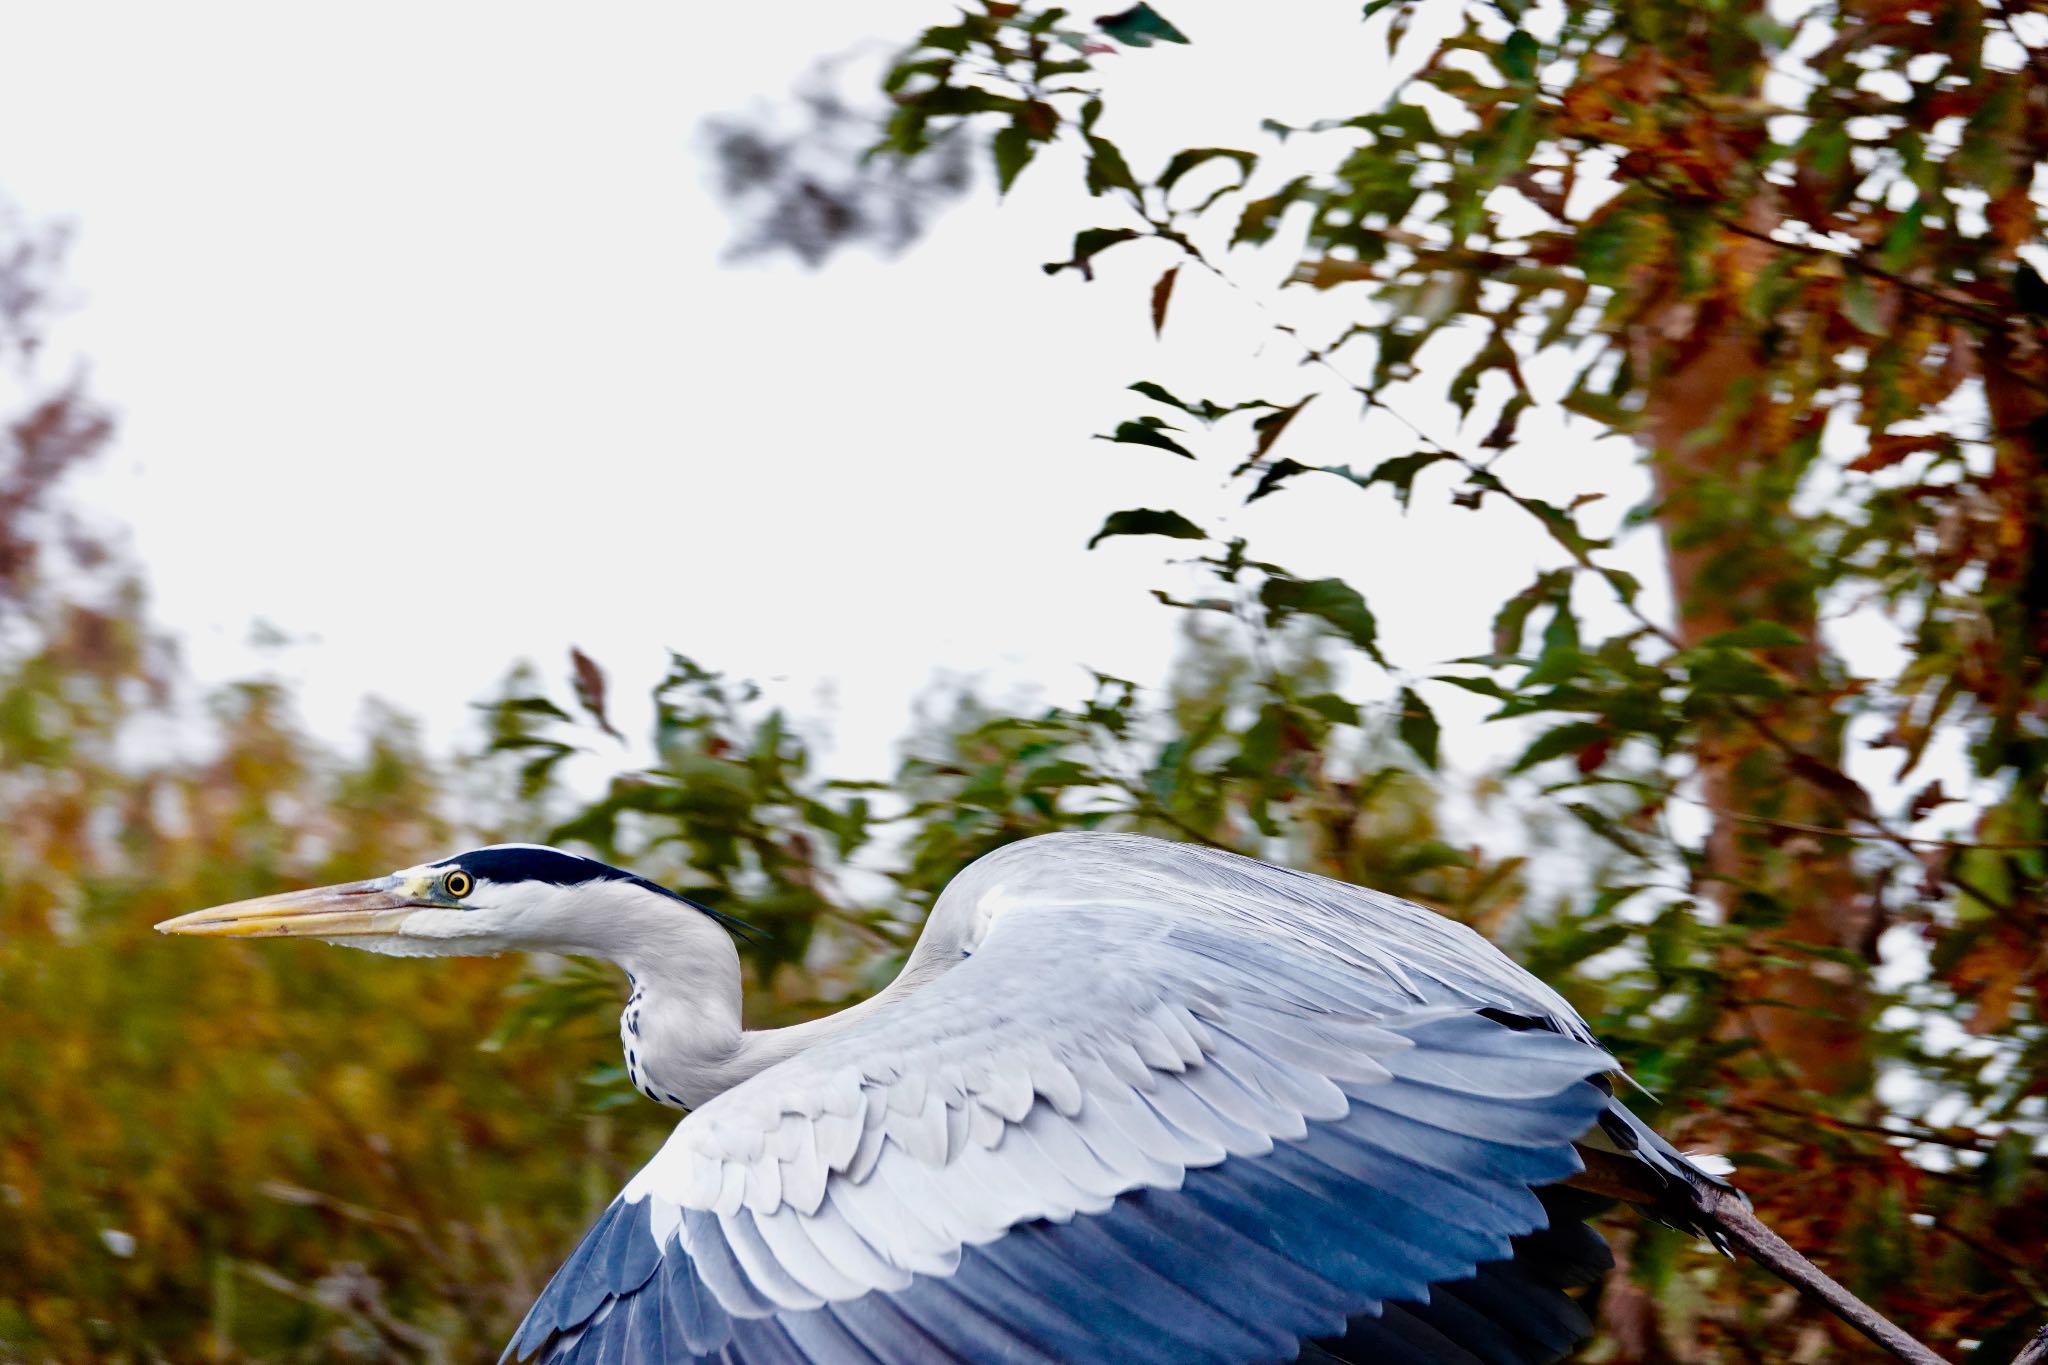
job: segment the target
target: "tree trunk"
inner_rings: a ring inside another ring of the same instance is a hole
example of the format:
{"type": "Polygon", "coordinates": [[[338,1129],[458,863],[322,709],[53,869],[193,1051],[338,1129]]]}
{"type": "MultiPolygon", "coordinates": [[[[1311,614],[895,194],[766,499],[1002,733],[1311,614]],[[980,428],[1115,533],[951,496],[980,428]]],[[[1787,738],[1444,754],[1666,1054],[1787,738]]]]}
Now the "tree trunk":
{"type": "MultiPolygon", "coordinates": [[[[1748,717],[1730,714],[1706,722],[1696,748],[1700,797],[1710,805],[1711,828],[1697,880],[1728,921],[1752,931],[1725,958],[1731,1030],[1766,1049],[1773,1067],[1806,1087],[1834,1095],[1860,1089],[1869,1081],[1860,1034],[1868,1014],[1861,970],[1801,953],[1800,944],[1869,952],[1875,913],[1851,860],[1852,841],[1788,831],[1784,823],[1840,829],[1851,822],[1853,793],[1815,778],[1839,770],[1842,739],[1835,668],[1822,641],[1813,560],[1790,499],[1818,448],[1818,431],[1794,429],[1791,407],[1772,398],[1767,342],[1742,309],[1740,295],[1778,248],[1727,232],[1710,267],[1716,286],[1706,297],[1673,294],[1637,321],[1626,341],[1648,399],[1637,432],[1655,476],[1679,639],[1688,647],[1748,622],[1774,621],[1799,635],[1800,645],[1770,652],[1792,686],[1782,698],[1747,701],[1748,717]]],[[[1769,206],[1759,198],[1751,211],[1765,218],[1769,206]]]]}

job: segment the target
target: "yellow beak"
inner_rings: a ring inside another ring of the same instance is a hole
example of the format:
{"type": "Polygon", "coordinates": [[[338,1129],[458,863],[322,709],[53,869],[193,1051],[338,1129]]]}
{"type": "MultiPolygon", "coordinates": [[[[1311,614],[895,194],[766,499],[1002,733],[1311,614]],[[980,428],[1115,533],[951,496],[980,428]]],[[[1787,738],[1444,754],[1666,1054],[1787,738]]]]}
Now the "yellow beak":
{"type": "Polygon", "coordinates": [[[324,939],[393,935],[404,920],[429,902],[422,901],[397,876],[377,879],[262,897],[196,911],[158,923],[154,928],[166,934],[229,937],[310,937],[324,939]]]}

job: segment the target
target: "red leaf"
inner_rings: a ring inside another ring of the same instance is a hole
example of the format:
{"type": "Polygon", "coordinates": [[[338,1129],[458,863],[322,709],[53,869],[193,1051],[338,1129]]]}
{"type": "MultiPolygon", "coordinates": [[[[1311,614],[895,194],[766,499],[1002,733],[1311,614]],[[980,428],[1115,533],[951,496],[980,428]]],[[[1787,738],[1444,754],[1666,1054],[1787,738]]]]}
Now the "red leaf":
{"type": "Polygon", "coordinates": [[[604,733],[623,742],[624,737],[611,723],[606,713],[606,678],[600,666],[577,647],[572,646],[570,652],[573,688],[579,702],[598,724],[604,733]]]}
{"type": "Polygon", "coordinates": [[[1871,438],[1869,451],[1849,464],[1848,469],[1854,472],[1874,472],[1895,465],[1916,452],[1940,449],[1952,443],[1953,438],[1941,435],[1907,435],[1879,434],[1871,438]]]}
{"type": "Polygon", "coordinates": [[[1151,296],[1151,315],[1156,337],[1162,333],[1168,306],[1177,278],[1179,266],[1167,269],[1154,285],[1151,296]]]}

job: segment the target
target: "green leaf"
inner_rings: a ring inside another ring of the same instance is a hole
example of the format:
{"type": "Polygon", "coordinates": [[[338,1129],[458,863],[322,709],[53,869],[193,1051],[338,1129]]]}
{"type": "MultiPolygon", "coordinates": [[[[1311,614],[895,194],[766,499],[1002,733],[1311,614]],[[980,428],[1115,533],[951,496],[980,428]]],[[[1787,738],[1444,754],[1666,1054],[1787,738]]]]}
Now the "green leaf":
{"type": "Polygon", "coordinates": [[[1141,234],[1137,230],[1122,228],[1092,228],[1078,232],[1074,238],[1073,255],[1066,261],[1046,263],[1042,268],[1046,274],[1052,275],[1068,269],[1076,269],[1088,280],[1093,280],[1092,261],[1095,256],[1112,246],[1138,238],[1141,234]]]}
{"type": "Polygon", "coordinates": [[[1248,469],[1265,456],[1294,419],[1316,395],[1310,394],[1292,404],[1276,407],[1254,420],[1253,426],[1256,437],[1254,450],[1240,466],[1240,470],[1248,469]]]}
{"type": "Polygon", "coordinates": [[[1883,336],[1887,331],[1878,294],[1870,278],[1860,273],[1852,273],[1842,281],[1840,289],[1840,303],[1843,314],[1860,330],[1871,336],[1883,336]]]}
{"type": "Polygon", "coordinates": [[[1542,647],[1533,666],[1521,682],[1525,689],[1532,685],[1558,683],[1577,676],[1584,662],[1576,616],[1572,610],[1568,591],[1561,591],[1555,598],[1552,616],[1543,633],[1542,647]]]}
{"type": "Polygon", "coordinates": [[[1779,621],[1758,620],[1711,636],[1699,642],[1695,649],[1755,649],[1797,647],[1807,643],[1805,637],[1779,621]]]}
{"type": "MultiPolygon", "coordinates": [[[[1494,474],[1482,469],[1473,471],[1468,476],[1470,487],[1501,494],[1541,521],[1553,539],[1581,560],[1593,551],[1606,548],[1611,542],[1607,539],[1587,536],[1579,527],[1570,510],[1543,500],[1513,493],[1494,474]]],[[[1577,507],[1581,502],[1575,501],[1572,506],[1577,507]]]]}
{"type": "Polygon", "coordinates": [[[1641,589],[1641,582],[1636,576],[1624,570],[1602,566],[1598,571],[1624,605],[1633,604],[1641,589]]]}
{"type": "Polygon", "coordinates": [[[1223,411],[1207,400],[1202,400],[1198,406],[1178,397],[1156,382],[1147,380],[1135,382],[1128,386],[1132,390],[1154,400],[1207,420],[1212,420],[1216,417],[1223,411]]]}
{"type": "Polygon", "coordinates": [[[1925,198],[1919,198],[1898,214],[1886,232],[1879,249],[1879,265],[1895,274],[1904,271],[1911,265],[1921,247],[1924,235],[1925,198]]]}
{"type": "Polygon", "coordinates": [[[488,709],[502,713],[539,715],[563,721],[573,721],[572,717],[558,705],[543,697],[537,696],[512,697],[488,705],[488,709]]]}
{"type": "Polygon", "coordinates": [[[1314,467],[1305,465],[1291,459],[1282,458],[1266,465],[1256,486],[1246,499],[1247,504],[1254,502],[1278,490],[1285,481],[1299,474],[1313,471],[1314,467]]]}
{"type": "Polygon", "coordinates": [[[1321,620],[1379,663],[1386,663],[1376,644],[1376,620],[1359,592],[1338,578],[1303,580],[1285,576],[1272,576],[1262,586],[1259,599],[1266,609],[1269,626],[1301,614],[1321,620]]]}
{"type": "Polygon", "coordinates": [[[1335,724],[1358,726],[1361,718],[1358,707],[1347,699],[1333,693],[1320,693],[1298,698],[1298,704],[1335,724]]]}
{"type": "Polygon", "coordinates": [[[1486,375],[1493,373],[1502,374],[1512,381],[1517,372],[1517,358],[1512,348],[1499,332],[1495,331],[1469,361],[1451,380],[1446,389],[1447,395],[1459,410],[1461,421],[1469,416],[1477,395],[1479,384],[1486,375]]]}
{"type": "Polygon", "coordinates": [[[1594,834],[1635,857],[1646,858],[1652,856],[1641,839],[1624,827],[1618,824],[1604,811],[1585,803],[1566,803],[1565,808],[1594,834]]]}
{"type": "Polygon", "coordinates": [[[1308,177],[1304,176],[1293,180],[1272,195],[1246,203],[1230,242],[1233,247],[1243,243],[1262,244],[1270,240],[1284,211],[1303,197],[1309,186],[1308,177]]]}
{"type": "Polygon", "coordinates": [[[1539,763],[1567,755],[1576,755],[1596,745],[1610,743],[1610,734],[1605,724],[1591,721],[1574,721],[1551,729],[1532,742],[1509,770],[1519,773],[1539,763]]]}
{"type": "Polygon", "coordinates": [[[1140,508],[1114,512],[1106,518],[1101,528],[1086,544],[1091,549],[1104,539],[1117,536],[1156,535],[1182,539],[1205,539],[1205,531],[1175,511],[1140,508]]]}
{"type": "Polygon", "coordinates": [[[1097,435],[1095,439],[1121,443],[1138,444],[1165,450],[1191,460],[1196,458],[1194,454],[1164,433],[1172,429],[1155,416],[1120,423],[1112,434],[1097,435]]]}
{"type": "Polygon", "coordinates": [[[918,47],[956,54],[964,53],[977,33],[970,19],[959,23],[929,27],[918,38],[918,47]]]}
{"type": "Polygon", "coordinates": [[[1025,108],[1026,102],[1018,97],[972,85],[942,85],[927,91],[909,101],[908,105],[918,107],[926,117],[956,117],[980,113],[994,113],[1017,114],[1025,108]]]}
{"type": "Polygon", "coordinates": [[[1014,123],[997,131],[993,137],[992,150],[999,192],[1007,193],[1021,171],[1034,156],[1037,144],[1021,124],[1014,123]]]}
{"type": "Polygon", "coordinates": [[[1090,153],[1086,166],[1085,183],[1091,195],[1099,195],[1111,189],[1121,189],[1136,195],[1138,188],[1136,180],[1119,148],[1105,138],[1090,134],[1084,137],[1090,153]]]}
{"type": "Polygon", "coordinates": [[[1156,41],[1188,44],[1190,40],[1148,3],[1141,2],[1129,9],[1113,15],[1099,17],[1096,21],[1098,28],[1106,35],[1131,47],[1147,47],[1156,41]]]}
{"type": "Polygon", "coordinates": [[[1399,696],[1400,715],[1397,724],[1397,731],[1401,739],[1427,767],[1433,770],[1439,766],[1440,724],[1429,707],[1412,689],[1404,687],[1399,696]]]}
{"type": "Polygon", "coordinates": [[[1514,444],[1516,430],[1522,415],[1534,406],[1534,399],[1526,393],[1517,391],[1509,395],[1497,417],[1494,425],[1479,443],[1482,448],[1497,450],[1506,450],[1514,444]]]}
{"type": "Polygon", "coordinates": [[[1186,174],[1201,165],[1216,159],[1228,159],[1237,165],[1239,172],[1237,182],[1241,188],[1258,162],[1256,155],[1244,150],[1220,147],[1203,147],[1183,150],[1172,156],[1156,183],[1160,191],[1168,191],[1186,174]]]}
{"type": "Polygon", "coordinates": [[[1255,409],[1272,408],[1277,405],[1265,400],[1250,400],[1226,406],[1207,399],[1192,401],[1181,399],[1154,381],[1139,381],[1127,386],[1132,390],[1163,404],[1176,408],[1207,423],[1235,412],[1255,409]]]}
{"type": "Polygon", "coordinates": [[[1517,81],[1526,82],[1534,80],[1539,51],[1539,45],[1534,37],[1525,30],[1518,28],[1509,34],[1499,51],[1498,65],[1504,74],[1517,81]]]}
{"type": "Polygon", "coordinates": [[[935,77],[939,83],[944,83],[954,64],[954,56],[942,56],[899,62],[885,76],[881,87],[885,94],[896,94],[906,87],[913,76],[924,75],[935,77]]]}
{"type": "Polygon", "coordinates": [[[1725,697],[1772,697],[1784,694],[1787,686],[1782,679],[1761,665],[1748,653],[1729,650],[1695,649],[1683,655],[1693,698],[1703,700],[1725,697]]]}
{"type": "Polygon", "coordinates": [[[1497,683],[1487,678],[1471,678],[1452,675],[1435,675],[1434,681],[1450,684],[1468,692],[1495,700],[1506,700],[1509,694],[1497,683]]]}
{"type": "Polygon", "coordinates": [[[1361,481],[1367,486],[1379,482],[1387,483],[1391,487],[1398,502],[1405,512],[1410,506],[1413,481],[1420,471],[1449,457],[1439,452],[1423,451],[1382,461],[1361,481]]]}
{"type": "Polygon", "coordinates": [[[1537,580],[1503,605],[1493,621],[1493,649],[1496,656],[1511,657],[1520,655],[1526,622],[1532,611],[1543,602],[1555,601],[1567,590],[1570,574],[1563,570],[1552,570],[1539,575],[1537,580]]]}

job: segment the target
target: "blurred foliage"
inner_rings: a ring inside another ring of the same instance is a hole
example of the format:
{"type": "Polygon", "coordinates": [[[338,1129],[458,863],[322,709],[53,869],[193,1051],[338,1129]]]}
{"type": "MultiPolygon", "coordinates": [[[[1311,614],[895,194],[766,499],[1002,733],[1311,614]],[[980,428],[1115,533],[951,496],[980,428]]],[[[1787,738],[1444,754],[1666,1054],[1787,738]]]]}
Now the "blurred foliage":
{"type": "Polygon", "coordinates": [[[859,68],[858,53],[819,62],[789,99],[705,120],[702,131],[715,170],[714,189],[740,223],[728,252],[735,260],[786,252],[808,266],[817,266],[847,246],[862,242],[893,254],[917,239],[940,210],[962,197],[972,183],[968,139],[941,144],[920,160],[866,155],[878,118],[869,85],[852,80],[848,67],[859,68]]]}
{"type": "MultiPolygon", "coordinates": [[[[1850,0],[1796,6],[1499,0],[1437,8],[1450,36],[1406,54],[1390,92],[1301,128],[1268,120],[1237,146],[1189,146],[1143,174],[1110,135],[1120,112],[1095,68],[1115,47],[1056,7],[989,2],[924,31],[884,82],[897,104],[880,145],[905,158],[978,126],[1004,185],[1062,140],[1106,214],[1045,270],[1086,277],[1143,254],[1154,329],[1165,329],[1182,275],[1271,277],[1252,261],[1282,252],[1294,269],[1263,318],[1306,367],[1301,397],[1182,396],[1149,379],[1131,385],[1147,404],[1106,439],[1222,464],[1247,501],[1351,486],[1532,523],[1550,540],[1551,563],[1472,632],[1470,656],[1447,664],[1386,658],[1368,596],[1412,585],[1302,579],[1166,506],[1109,511],[1098,536],[1165,535],[1194,550],[1218,588],[1184,609],[1315,621],[1400,692],[1404,739],[1425,764],[1437,757],[1430,698],[1460,687],[1530,732],[1518,769],[1607,849],[1584,901],[1527,928],[1530,964],[1570,988],[1596,1026],[1673,1106],[1661,1118],[1679,1139],[1739,1152],[1763,1213],[1917,1333],[2004,1361],[2048,1307],[2047,1059],[2048,785],[2048,288],[2020,255],[2041,232],[2035,188],[2048,143],[2048,45],[2030,6],[1850,0]],[[1524,422],[1541,411],[1638,445],[1655,491],[1619,523],[1662,535],[1676,610],[1656,616],[1586,511],[1607,489],[1556,502],[1516,488],[1524,422]],[[1320,449],[1294,420],[1323,393],[1359,402],[1374,461],[1320,449]],[[1899,648],[1863,674],[1830,647],[1829,615],[1884,619],[1899,648]],[[1461,431],[1429,434],[1402,409],[1423,390],[1447,398],[1461,431]],[[1897,760],[1884,774],[1848,750],[1851,729],[1897,760]],[[1890,992],[1872,974],[1882,943],[1907,963],[1890,992]]],[[[1750,1275],[1679,1256],[1667,1237],[1622,1235],[1637,1283],[1609,1286],[1611,1358],[1708,1360],[1810,1357],[1843,1331],[1750,1275]]],[[[1362,11],[1394,56],[1421,4],[1371,0],[1362,11]]],[[[1390,508],[1361,497],[1361,525],[1390,508]]]]}
{"type": "MultiPolygon", "coordinates": [[[[673,1115],[629,1100],[619,1074],[611,970],[558,962],[389,961],[284,943],[240,950],[155,940],[147,925],[180,909],[396,867],[475,839],[551,836],[631,865],[764,929],[745,949],[751,1021],[781,1024],[867,993],[889,976],[941,886],[973,856],[1040,830],[1110,825],[1222,845],[1426,900],[1496,936],[1569,994],[1663,1104],[1644,1103],[1679,1140],[1733,1151],[1766,1217],[1917,1333],[2001,1362],[2047,1309],[2042,800],[2048,781],[2041,433],[2048,430],[2047,288],[2017,255],[2039,235],[2031,188],[2048,131],[2048,58],[2002,8],[1848,1],[1809,7],[1465,4],[1463,26],[1384,102],[1133,169],[1092,69],[1118,43],[1173,61],[1181,32],[1149,5],[1084,25],[1053,9],[993,2],[927,31],[887,76],[883,150],[839,180],[864,116],[837,95],[809,106],[833,132],[713,133],[733,191],[803,228],[786,246],[815,261],[851,234],[897,241],[923,221],[852,211],[873,173],[952,193],[964,148],[982,144],[1004,190],[1063,137],[1114,222],[1083,227],[1053,270],[1090,278],[1143,250],[1170,258],[1148,294],[1152,325],[1182,324],[1181,273],[1232,278],[1233,253],[1300,252],[1292,289],[1352,302],[1331,336],[1274,317],[1315,378],[1301,397],[1189,396],[1140,380],[1143,408],[1108,435],[1151,456],[1220,461],[1245,498],[1357,495],[1361,524],[1441,495],[1478,517],[1527,518],[1551,539],[1552,558],[1449,665],[1390,656],[1369,598],[1414,585],[1304,577],[1168,507],[1105,509],[1102,537],[1167,536],[1215,580],[1185,611],[1189,646],[1165,690],[1100,676],[1090,696],[1020,714],[950,694],[887,785],[823,774],[801,729],[751,686],[678,656],[657,688],[650,761],[582,801],[562,781],[566,759],[615,733],[599,664],[578,654],[560,687],[521,669],[487,707],[477,755],[437,764],[398,715],[373,713],[357,751],[336,755],[298,730],[275,683],[226,688],[195,732],[173,651],[150,631],[134,577],[60,507],[61,478],[106,439],[106,419],[79,385],[40,373],[55,242],[0,224],[0,341],[10,418],[0,489],[0,1276],[0,1360],[487,1360],[584,1223],[661,1138],[673,1115]],[[1624,525],[1655,528],[1669,546],[1675,616],[1653,617],[1580,500],[1544,501],[1510,480],[1523,423],[1548,408],[1639,443],[1658,490],[1624,525]],[[1433,702],[1452,687],[1485,697],[1530,739],[1506,781],[1447,787],[1433,702]],[[1541,894],[1527,865],[1449,832],[1451,799],[1511,843],[1584,849],[1584,884],[1541,894]],[[1898,626],[1900,667],[1863,677],[1829,649],[1823,620],[1856,609],[1898,626]],[[1363,400],[1374,460],[1311,448],[1295,419],[1319,392],[1363,400]],[[1397,409],[1423,374],[1437,375],[1477,440],[1424,436],[1397,409]],[[1870,969],[1880,943],[1925,945],[1929,969],[1885,989],[1870,969]],[[1319,171],[1272,184],[1264,164],[1279,141],[1325,149],[1319,171]],[[1887,782],[1852,778],[1851,725],[1900,760],[1887,782]],[[1539,356],[1575,362],[1548,387],[1539,356]]],[[[1856,1348],[1774,1282],[1626,1220],[1593,1359],[1813,1360],[1856,1348]]],[[[1364,17],[1396,41],[1415,6],[1372,0],[1364,17]]]]}

